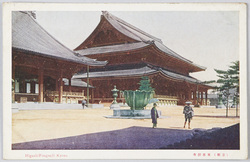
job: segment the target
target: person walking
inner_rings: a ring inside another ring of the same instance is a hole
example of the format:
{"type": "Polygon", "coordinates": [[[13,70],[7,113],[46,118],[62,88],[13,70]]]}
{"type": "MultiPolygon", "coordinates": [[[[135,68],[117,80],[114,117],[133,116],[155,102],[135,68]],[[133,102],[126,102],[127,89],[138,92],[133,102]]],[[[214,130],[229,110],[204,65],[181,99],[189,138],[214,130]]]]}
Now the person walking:
{"type": "Polygon", "coordinates": [[[183,113],[185,116],[184,129],[187,121],[188,121],[188,129],[192,129],[190,127],[191,120],[194,114],[194,112],[191,106],[190,107],[191,102],[189,101],[187,101],[185,106],[183,110],[183,113]]]}
{"type": "Polygon", "coordinates": [[[84,98],[82,101],[82,106],[84,110],[86,104],[86,100],[84,98]]]}
{"type": "Polygon", "coordinates": [[[156,108],[157,104],[155,103],[154,102],[153,107],[151,110],[151,115],[153,126],[153,128],[157,127],[157,118],[159,118],[158,113],[156,108]]]}

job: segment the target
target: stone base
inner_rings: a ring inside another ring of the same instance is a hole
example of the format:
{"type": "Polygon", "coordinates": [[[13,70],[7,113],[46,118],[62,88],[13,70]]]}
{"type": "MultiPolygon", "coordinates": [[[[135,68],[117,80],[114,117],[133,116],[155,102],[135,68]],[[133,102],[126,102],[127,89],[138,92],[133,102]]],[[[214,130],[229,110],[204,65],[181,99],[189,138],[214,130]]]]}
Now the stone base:
{"type": "Polygon", "coordinates": [[[216,108],[226,108],[226,106],[224,105],[216,105],[216,108]]]}
{"type": "MultiPolygon", "coordinates": [[[[122,109],[114,109],[113,112],[113,116],[106,116],[109,118],[113,118],[130,119],[132,118],[137,119],[150,119],[151,117],[151,110],[138,110],[122,109]]],[[[161,116],[161,111],[158,111],[158,114],[160,118],[161,116]]]]}
{"type": "Polygon", "coordinates": [[[110,109],[120,109],[120,105],[118,104],[111,104],[110,109]]]}
{"type": "Polygon", "coordinates": [[[96,108],[104,108],[104,105],[102,104],[88,104],[88,107],[86,108],[93,108],[91,109],[96,108]]]}
{"type": "Polygon", "coordinates": [[[68,109],[72,109],[70,110],[77,109],[83,109],[82,106],[82,104],[62,104],[50,102],[39,103],[35,102],[28,102],[26,103],[14,103],[13,102],[12,107],[14,106],[18,107],[18,108],[20,111],[25,110],[51,110],[68,109]]]}
{"type": "Polygon", "coordinates": [[[12,105],[12,113],[16,113],[19,112],[19,109],[17,105],[13,104],[12,105]]]}

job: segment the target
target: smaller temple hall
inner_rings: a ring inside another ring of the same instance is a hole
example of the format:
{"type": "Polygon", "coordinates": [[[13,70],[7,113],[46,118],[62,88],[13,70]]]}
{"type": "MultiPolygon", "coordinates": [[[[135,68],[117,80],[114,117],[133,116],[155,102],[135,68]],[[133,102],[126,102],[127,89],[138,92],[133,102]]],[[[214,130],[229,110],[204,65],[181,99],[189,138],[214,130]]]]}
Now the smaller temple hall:
{"type": "MultiPolygon", "coordinates": [[[[12,98],[13,102],[47,102],[70,103],[77,103],[83,99],[86,94],[84,94],[84,89],[86,89],[86,83],[80,80],[71,79],[75,73],[90,66],[103,66],[108,63],[105,61],[97,61],[93,59],[85,57],[78,57],[76,53],[69,49],[58,41],[52,36],[41,26],[37,22],[35,18],[35,13],[26,11],[16,11],[12,13],[12,83],[13,81],[12,98]]],[[[94,88],[91,85],[90,88],[94,88]]]]}

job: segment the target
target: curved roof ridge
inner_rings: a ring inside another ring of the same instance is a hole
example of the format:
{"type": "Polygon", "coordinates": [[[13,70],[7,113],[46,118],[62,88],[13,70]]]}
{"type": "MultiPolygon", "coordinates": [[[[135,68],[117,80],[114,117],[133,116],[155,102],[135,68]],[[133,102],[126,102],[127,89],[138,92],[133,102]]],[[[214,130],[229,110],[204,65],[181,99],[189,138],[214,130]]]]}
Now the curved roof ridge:
{"type": "Polygon", "coordinates": [[[195,66],[203,70],[204,70],[207,68],[199,65],[197,64],[196,64],[182,56],[178,54],[163,44],[164,43],[153,42],[157,48],[161,51],[170,55],[179,59],[181,59],[181,60],[193,65],[194,66],[195,66]]]}
{"type": "Polygon", "coordinates": [[[73,52],[71,53],[75,54],[74,51],[71,50],[60,42],[53,36],[49,33],[36,21],[35,21],[33,16],[31,16],[28,12],[27,14],[34,22],[35,23],[49,36],[55,41],[66,49],[70,52],[73,52]]]}
{"type": "Polygon", "coordinates": [[[132,42],[134,43],[120,44],[110,45],[106,46],[92,47],[84,49],[79,50],[75,51],[78,52],[81,56],[88,55],[104,53],[117,52],[121,52],[139,49],[145,47],[149,45],[150,44],[147,44],[143,42],[132,42]]]}
{"type": "MultiPolygon", "coordinates": [[[[161,39],[158,38],[149,34],[134,26],[115,16],[111,14],[107,11],[102,11],[103,14],[107,20],[113,19],[116,22],[120,23],[119,25],[124,28],[125,27],[121,26],[121,24],[141,34],[154,40],[155,41],[162,43],[161,39]]],[[[143,41],[150,41],[150,39],[148,40],[146,40],[137,34],[132,31],[128,29],[124,29],[128,31],[134,35],[138,37],[143,41]]]]}
{"type": "MultiPolygon", "coordinates": [[[[159,72],[165,76],[173,79],[185,81],[193,83],[197,83],[199,80],[188,75],[188,76],[180,74],[164,69],[158,67],[150,64],[146,64],[145,66],[131,69],[112,70],[104,71],[98,71],[90,72],[89,75],[90,78],[105,77],[125,77],[129,75],[130,76],[150,74],[158,73],[159,72]]],[[[75,74],[73,77],[73,79],[82,79],[87,77],[87,72],[80,74],[75,74]]]]}
{"type": "MultiPolygon", "coordinates": [[[[125,77],[129,75],[130,76],[138,76],[146,74],[146,73],[149,74],[157,73],[158,71],[147,66],[142,67],[133,69],[117,70],[102,71],[90,72],[89,75],[90,78],[95,78],[108,76],[109,77],[125,77]]],[[[87,77],[87,73],[83,73],[81,74],[76,74],[71,78],[76,79],[82,79],[87,77]]]]}
{"type": "Polygon", "coordinates": [[[107,11],[102,11],[102,13],[104,16],[111,24],[115,28],[122,33],[134,39],[144,42],[148,44],[152,44],[152,43],[161,51],[171,56],[179,59],[200,69],[200,71],[205,69],[207,68],[194,63],[191,61],[178,54],[163,44],[163,43],[160,39],[153,36],[145,32],[117,17],[111,14],[107,11]],[[121,28],[123,29],[125,30],[121,30],[121,28]],[[141,34],[138,34],[139,33],[141,34]]]}

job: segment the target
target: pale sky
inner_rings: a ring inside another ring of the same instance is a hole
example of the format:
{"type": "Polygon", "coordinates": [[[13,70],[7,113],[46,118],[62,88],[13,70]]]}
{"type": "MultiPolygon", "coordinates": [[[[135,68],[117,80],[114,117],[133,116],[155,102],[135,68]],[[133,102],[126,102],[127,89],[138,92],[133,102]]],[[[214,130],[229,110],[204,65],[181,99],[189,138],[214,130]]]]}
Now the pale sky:
{"type": "MultiPolygon", "coordinates": [[[[197,11],[199,12],[191,11],[168,11],[166,12],[158,11],[150,12],[152,11],[117,12],[109,12],[116,16],[150,34],[161,39],[165,45],[180,55],[192,61],[197,64],[208,68],[203,72],[190,73],[190,75],[202,81],[217,80],[215,69],[226,70],[233,61],[239,60],[239,16],[238,12],[226,11],[197,11]]],[[[100,21],[101,12],[80,12],[76,11],[68,12],[39,12],[36,13],[38,23],[59,41],[72,50],[82,43],[94,30],[100,21]]]]}

